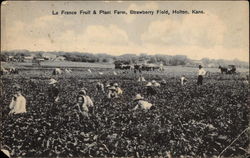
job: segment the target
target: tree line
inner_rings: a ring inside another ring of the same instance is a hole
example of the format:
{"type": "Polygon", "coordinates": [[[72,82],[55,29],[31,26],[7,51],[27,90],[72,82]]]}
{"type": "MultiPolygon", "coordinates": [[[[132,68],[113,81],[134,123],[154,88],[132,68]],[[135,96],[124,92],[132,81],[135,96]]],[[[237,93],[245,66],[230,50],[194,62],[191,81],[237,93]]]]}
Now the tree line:
{"type": "Polygon", "coordinates": [[[138,55],[130,53],[121,55],[119,56],[114,56],[103,53],[96,54],[85,52],[66,52],[62,51],[52,52],[37,51],[19,50],[15,50],[13,51],[2,51],[0,57],[0,61],[9,61],[10,55],[16,61],[23,62],[25,57],[30,56],[41,58],[43,58],[45,53],[46,54],[50,54],[57,57],[61,56],[65,58],[66,61],[80,62],[99,63],[113,63],[116,61],[124,61],[129,64],[144,63],[158,64],[162,64],[166,66],[176,66],[180,65],[187,66],[196,66],[200,64],[207,67],[218,67],[219,65],[223,66],[234,65],[238,67],[244,67],[248,68],[249,67],[249,63],[248,62],[244,62],[237,59],[231,60],[218,59],[214,59],[204,58],[200,60],[193,60],[184,55],[160,55],[158,54],[154,55],[150,55],[142,53],[143,54],[138,55]]]}

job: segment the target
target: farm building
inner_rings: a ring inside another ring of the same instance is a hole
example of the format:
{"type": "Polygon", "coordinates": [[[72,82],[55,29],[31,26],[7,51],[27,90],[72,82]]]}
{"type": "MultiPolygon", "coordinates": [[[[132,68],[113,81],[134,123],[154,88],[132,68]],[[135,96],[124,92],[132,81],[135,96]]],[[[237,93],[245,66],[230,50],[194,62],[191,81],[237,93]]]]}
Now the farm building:
{"type": "Polygon", "coordinates": [[[43,53],[42,56],[45,60],[53,60],[57,58],[57,56],[53,54],[49,53],[43,53]]]}
{"type": "Polygon", "coordinates": [[[24,62],[32,62],[32,61],[34,58],[34,56],[25,56],[24,58],[24,62]]]}
{"type": "Polygon", "coordinates": [[[58,56],[54,59],[52,60],[55,61],[64,61],[65,59],[66,58],[62,56],[58,56]]]}

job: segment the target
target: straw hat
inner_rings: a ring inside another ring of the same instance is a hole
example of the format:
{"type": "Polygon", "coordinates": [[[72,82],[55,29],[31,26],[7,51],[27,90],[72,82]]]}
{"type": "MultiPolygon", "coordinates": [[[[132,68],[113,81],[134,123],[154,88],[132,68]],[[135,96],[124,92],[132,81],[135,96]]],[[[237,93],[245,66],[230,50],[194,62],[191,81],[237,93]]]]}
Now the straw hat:
{"type": "Polygon", "coordinates": [[[115,90],[117,89],[113,86],[109,87],[109,90],[115,90]]]}
{"type": "Polygon", "coordinates": [[[49,82],[49,84],[54,84],[58,82],[59,81],[57,81],[54,79],[50,79],[49,82]]]}
{"type": "Polygon", "coordinates": [[[149,82],[145,85],[148,86],[152,86],[152,84],[153,83],[149,82]]]}
{"type": "Polygon", "coordinates": [[[136,100],[140,100],[144,99],[140,94],[136,94],[135,98],[133,99],[136,100]]]}

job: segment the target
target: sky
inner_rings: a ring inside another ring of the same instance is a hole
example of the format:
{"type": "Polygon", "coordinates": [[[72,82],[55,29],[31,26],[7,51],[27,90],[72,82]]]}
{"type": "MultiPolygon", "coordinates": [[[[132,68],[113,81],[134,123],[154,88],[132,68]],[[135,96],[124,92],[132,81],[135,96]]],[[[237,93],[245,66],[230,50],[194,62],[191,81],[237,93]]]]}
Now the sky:
{"type": "Polygon", "coordinates": [[[145,53],[151,55],[157,54],[174,55],[185,55],[192,59],[198,60],[202,58],[221,59],[231,60],[238,59],[242,61],[249,61],[249,10],[247,1],[209,1],[203,2],[199,1],[195,2],[181,1],[174,2],[160,1],[120,1],[116,2],[102,1],[89,1],[85,2],[79,1],[72,2],[66,1],[49,1],[45,2],[33,1],[8,1],[1,4],[1,51],[6,50],[13,50],[24,49],[34,51],[59,51],[101,53],[105,53],[113,55],[132,54],[138,54],[145,53]],[[153,11],[160,10],[187,10],[190,14],[174,14],[135,15],[129,14],[129,10],[145,11],[149,10],[153,11]],[[124,15],[111,14],[107,15],[80,15],[79,10],[86,10],[95,11],[103,10],[112,11],[116,10],[127,11],[128,14],[124,15]],[[61,10],[78,12],[78,15],[61,15],[61,10]],[[191,14],[191,10],[203,10],[204,14],[191,14]],[[60,15],[52,15],[52,11],[58,11],[60,15]]]}

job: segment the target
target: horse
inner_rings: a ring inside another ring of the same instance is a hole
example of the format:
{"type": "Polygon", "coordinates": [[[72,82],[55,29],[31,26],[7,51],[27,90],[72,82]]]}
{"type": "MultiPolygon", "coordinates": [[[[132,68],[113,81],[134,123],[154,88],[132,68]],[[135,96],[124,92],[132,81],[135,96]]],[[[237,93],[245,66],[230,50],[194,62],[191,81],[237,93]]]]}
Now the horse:
{"type": "Polygon", "coordinates": [[[221,70],[221,74],[225,73],[226,75],[228,73],[228,69],[224,67],[219,66],[218,68],[221,70]]]}

